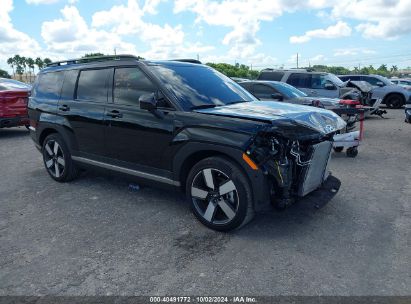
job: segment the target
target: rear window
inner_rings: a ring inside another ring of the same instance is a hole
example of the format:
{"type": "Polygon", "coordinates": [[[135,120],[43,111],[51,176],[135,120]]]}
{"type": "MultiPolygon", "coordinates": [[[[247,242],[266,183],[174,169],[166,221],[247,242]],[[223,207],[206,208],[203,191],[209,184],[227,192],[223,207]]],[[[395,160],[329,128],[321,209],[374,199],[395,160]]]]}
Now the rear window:
{"type": "Polygon", "coordinates": [[[76,99],[81,100],[99,102],[103,103],[107,102],[107,82],[111,69],[98,69],[94,70],[84,70],[80,71],[79,79],[78,82],[76,99]]]}
{"type": "Polygon", "coordinates": [[[258,78],[258,80],[264,80],[277,81],[281,81],[282,77],[284,76],[284,72],[261,72],[258,78]]]}
{"type": "Polygon", "coordinates": [[[64,71],[59,71],[57,72],[52,72],[40,74],[38,78],[37,83],[33,91],[33,96],[37,98],[54,99],[59,100],[64,77],[64,71]]]}

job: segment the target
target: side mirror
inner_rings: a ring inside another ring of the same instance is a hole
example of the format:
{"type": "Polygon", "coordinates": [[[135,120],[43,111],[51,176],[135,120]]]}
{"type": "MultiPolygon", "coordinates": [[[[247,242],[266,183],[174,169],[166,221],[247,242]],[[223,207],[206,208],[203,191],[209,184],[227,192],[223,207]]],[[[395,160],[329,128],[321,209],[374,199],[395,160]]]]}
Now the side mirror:
{"type": "Polygon", "coordinates": [[[328,90],[335,90],[336,88],[334,84],[329,83],[325,83],[324,88],[328,90]]]}
{"type": "Polygon", "coordinates": [[[157,109],[158,105],[158,101],[157,97],[155,93],[147,93],[149,94],[144,94],[139,97],[140,110],[141,109],[146,110],[148,111],[158,118],[164,118],[164,113],[160,111],[157,109]]]}
{"type": "Polygon", "coordinates": [[[282,95],[278,93],[273,93],[275,94],[271,94],[271,98],[276,100],[283,101],[283,97],[282,95]]]}
{"type": "Polygon", "coordinates": [[[144,94],[139,97],[140,110],[141,109],[147,110],[151,112],[156,110],[157,108],[157,101],[154,93],[150,93],[148,94],[144,94]]]}
{"type": "Polygon", "coordinates": [[[383,87],[384,85],[384,83],[380,81],[376,82],[376,85],[380,87],[383,87]]]}

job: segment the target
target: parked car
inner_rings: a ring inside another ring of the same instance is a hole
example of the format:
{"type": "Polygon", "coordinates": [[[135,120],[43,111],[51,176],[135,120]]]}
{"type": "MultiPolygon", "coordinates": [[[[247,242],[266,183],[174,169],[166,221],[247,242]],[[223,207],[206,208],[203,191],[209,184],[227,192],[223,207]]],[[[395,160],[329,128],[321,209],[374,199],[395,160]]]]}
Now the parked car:
{"type": "Polygon", "coordinates": [[[358,93],[356,89],[351,87],[346,87],[343,82],[336,75],[329,73],[308,71],[304,69],[278,70],[268,69],[263,69],[260,73],[257,79],[259,80],[276,81],[284,82],[297,88],[305,93],[309,96],[316,97],[343,98],[348,99],[358,99],[358,93]]]}
{"type": "Polygon", "coordinates": [[[393,84],[398,85],[406,89],[407,90],[411,90],[411,80],[409,79],[404,79],[396,78],[394,79],[390,79],[390,80],[393,84]]]}
{"type": "Polygon", "coordinates": [[[255,212],[264,210],[271,200],[281,207],[316,190],[330,199],[338,190],[340,183],[335,177],[330,176],[327,168],[332,147],[332,137],[346,125],[339,116],[329,110],[275,102],[261,102],[229,78],[205,65],[173,61],[145,61],[126,55],[52,63],[39,73],[29,101],[29,111],[31,136],[43,156],[44,165],[51,178],[59,182],[67,182],[77,177],[80,167],[96,167],[133,176],[142,182],[160,186],[172,187],[184,191],[195,216],[205,225],[215,230],[230,230],[240,227],[252,219],[255,212]]]}
{"type": "Polygon", "coordinates": [[[405,107],[405,114],[406,116],[405,121],[409,123],[411,123],[411,99],[409,99],[406,104],[405,107]]]}
{"type": "MultiPolygon", "coordinates": [[[[310,106],[322,107],[334,111],[338,114],[346,121],[348,130],[354,128],[357,120],[357,115],[352,111],[345,111],[350,105],[346,104],[345,101],[337,98],[315,97],[311,97],[300,90],[286,83],[275,81],[260,81],[251,81],[239,82],[240,85],[260,100],[267,101],[283,101],[289,103],[310,106]],[[350,112],[350,115],[346,114],[350,112]]],[[[357,102],[353,107],[358,104],[357,102]]]]}
{"type": "Polygon", "coordinates": [[[0,78],[0,128],[22,126],[28,126],[29,122],[28,121],[27,105],[30,92],[31,86],[21,82],[10,79],[0,78]]]}
{"type": "Polygon", "coordinates": [[[372,92],[373,87],[367,83],[362,81],[350,81],[344,82],[333,74],[329,73],[307,71],[306,69],[277,70],[269,69],[265,69],[260,72],[257,80],[276,81],[281,81],[299,89],[311,97],[317,97],[338,98],[344,100],[356,100],[366,107],[371,107],[371,111],[367,113],[381,116],[386,111],[381,111],[379,107],[381,100],[377,100],[373,95],[372,92]]]}
{"type": "Polygon", "coordinates": [[[403,107],[406,102],[411,96],[411,92],[397,85],[393,84],[390,80],[385,77],[378,75],[340,75],[339,78],[343,81],[363,81],[367,82],[373,86],[372,94],[374,98],[382,98],[382,103],[387,105],[388,107],[397,109],[403,107]]]}

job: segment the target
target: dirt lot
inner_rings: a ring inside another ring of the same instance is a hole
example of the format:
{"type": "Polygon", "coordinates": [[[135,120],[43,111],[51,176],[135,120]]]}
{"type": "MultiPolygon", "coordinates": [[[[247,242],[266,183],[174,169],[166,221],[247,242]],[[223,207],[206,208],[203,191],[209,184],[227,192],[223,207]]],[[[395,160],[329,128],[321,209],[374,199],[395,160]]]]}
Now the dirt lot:
{"type": "Polygon", "coordinates": [[[366,121],[366,138],[357,158],[351,159],[342,154],[333,156],[332,171],[342,182],[340,193],[327,205],[318,211],[312,204],[301,202],[282,213],[273,211],[259,216],[242,230],[228,234],[214,232],[204,227],[193,218],[181,194],[148,188],[130,192],[127,180],[88,172],[73,183],[59,184],[51,180],[43,167],[40,153],[36,150],[25,128],[0,130],[0,295],[102,295],[106,294],[121,295],[325,295],[410,295],[411,277],[411,125],[404,124],[404,110],[390,110],[386,119],[374,118],[366,121]]]}

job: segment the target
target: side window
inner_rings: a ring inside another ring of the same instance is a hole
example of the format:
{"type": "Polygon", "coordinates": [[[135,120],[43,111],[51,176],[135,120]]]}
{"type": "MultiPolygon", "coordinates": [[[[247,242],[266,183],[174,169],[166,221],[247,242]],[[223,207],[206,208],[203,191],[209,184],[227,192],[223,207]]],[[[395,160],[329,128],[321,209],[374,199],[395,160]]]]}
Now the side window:
{"type": "Polygon", "coordinates": [[[281,80],[284,75],[284,72],[262,72],[257,79],[262,80],[278,81],[282,81],[281,80]]]}
{"type": "Polygon", "coordinates": [[[75,87],[78,75],[78,70],[67,70],[65,74],[62,91],[61,95],[61,99],[64,100],[72,100],[74,99],[75,87]]]}
{"type": "Polygon", "coordinates": [[[311,75],[307,73],[308,74],[298,73],[294,73],[290,75],[287,81],[287,83],[295,87],[300,88],[310,88],[311,82],[311,75]]]}
{"type": "Polygon", "coordinates": [[[314,89],[324,89],[326,83],[332,84],[332,82],[326,79],[326,75],[318,74],[314,74],[312,75],[311,88],[314,89]]]}
{"type": "Polygon", "coordinates": [[[48,99],[59,99],[63,82],[64,76],[64,71],[57,72],[52,72],[40,74],[37,80],[37,84],[33,91],[33,97],[48,99]]]}
{"type": "Polygon", "coordinates": [[[95,70],[81,70],[78,81],[76,99],[81,100],[98,102],[103,103],[107,102],[107,82],[110,69],[99,69],[95,70]]]}
{"type": "Polygon", "coordinates": [[[260,99],[272,99],[272,94],[276,93],[276,91],[272,88],[266,85],[262,84],[255,84],[253,87],[253,91],[255,96],[260,99]]]}
{"type": "Polygon", "coordinates": [[[382,82],[378,79],[373,77],[367,76],[363,76],[363,78],[362,76],[363,80],[374,86],[377,86],[377,83],[380,82],[382,82]]]}
{"type": "Polygon", "coordinates": [[[114,99],[114,103],[117,104],[137,106],[139,103],[139,97],[144,94],[153,93],[157,91],[156,87],[151,81],[140,69],[135,67],[129,68],[118,68],[115,70],[113,92],[114,99]]]}

